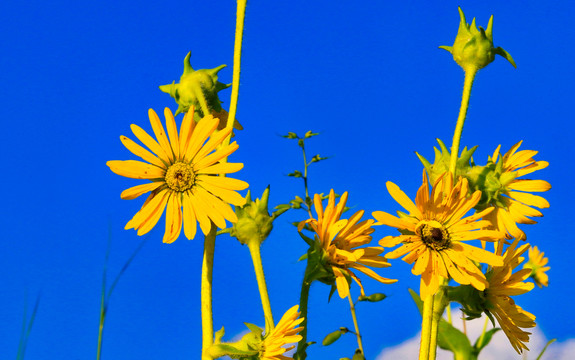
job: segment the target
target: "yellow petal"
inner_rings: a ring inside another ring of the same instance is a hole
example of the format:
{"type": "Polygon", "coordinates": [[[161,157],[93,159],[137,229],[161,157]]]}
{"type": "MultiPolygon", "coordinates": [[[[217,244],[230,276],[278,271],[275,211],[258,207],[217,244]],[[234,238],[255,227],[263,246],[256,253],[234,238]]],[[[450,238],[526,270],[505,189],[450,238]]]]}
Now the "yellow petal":
{"type": "Polygon", "coordinates": [[[207,156],[201,159],[199,158],[195,158],[194,161],[198,161],[194,164],[194,168],[196,171],[200,171],[206,168],[227,157],[239,148],[238,143],[234,142],[226,147],[221,148],[207,156]]]}
{"type": "Polygon", "coordinates": [[[168,156],[169,160],[172,162],[174,161],[174,157],[171,146],[167,137],[166,133],[160,120],[158,116],[153,109],[149,109],[148,113],[151,125],[154,133],[160,145],[164,151],[168,156]]]}
{"type": "Polygon", "coordinates": [[[144,130],[140,127],[134,124],[130,126],[132,131],[136,137],[165,163],[170,163],[170,159],[168,155],[156,141],[144,130]]]}
{"type": "Polygon", "coordinates": [[[144,205],[138,214],[134,217],[134,228],[138,230],[138,235],[143,235],[150,231],[156,224],[159,220],[166,206],[170,192],[166,190],[163,190],[158,193],[149,203],[144,205]],[[136,216],[138,216],[137,220],[136,216]]]}
{"type": "Polygon", "coordinates": [[[552,187],[547,181],[541,180],[515,180],[507,186],[509,189],[522,191],[533,192],[542,192],[547,191],[552,187]]]}
{"type": "Polygon", "coordinates": [[[200,150],[204,143],[217,127],[219,122],[211,117],[206,117],[198,122],[191,136],[188,146],[184,155],[185,160],[190,161],[195,157],[196,153],[200,150]]]}
{"type": "Polygon", "coordinates": [[[123,191],[120,195],[122,199],[127,200],[135,199],[145,193],[152,191],[156,189],[164,183],[161,182],[151,182],[153,183],[148,183],[135,186],[127,189],[123,191]]]}
{"type": "Polygon", "coordinates": [[[167,106],[164,110],[164,113],[166,121],[166,126],[169,138],[169,142],[171,146],[171,149],[174,154],[176,159],[179,159],[180,153],[180,149],[179,140],[176,122],[175,121],[174,116],[171,111],[167,106]]]}
{"type": "Polygon", "coordinates": [[[244,181],[228,177],[213,176],[205,175],[198,175],[197,180],[203,183],[208,183],[219,188],[230,190],[243,190],[249,187],[248,183],[244,181]]]}
{"type": "Polygon", "coordinates": [[[159,158],[130,139],[125,136],[120,136],[121,141],[125,147],[137,156],[141,157],[144,160],[159,167],[164,168],[165,166],[159,158]]]}
{"type": "Polygon", "coordinates": [[[196,124],[194,120],[193,121],[194,108],[195,107],[191,106],[188,112],[184,116],[180,129],[179,144],[180,148],[179,152],[182,159],[186,153],[186,150],[188,146],[196,124]]]}
{"type": "Polygon", "coordinates": [[[127,160],[123,161],[119,160],[111,160],[106,163],[114,173],[125,177],[137,179],[160,179],[164,177],[165,173],[164,169],[156,166],[139,161],[133,160],[127,160]]]}
{"type": "Polygon", "coordinates": [[[194,162],[205,157],[224,141],[225,138],[230,134],[232,130],[231,128],[228,128],[211,135],[210,139],[205,143],[195,156],[192,161],[194,162]]]}
{"type": "Polygon", "coordinates": [[[166,226],[165,233],[163,239],[163,243],[173,243],[179,236],[181,232],[182,224],[182,218],[180,198],[180,193],[172,193],[168,200],[166,208],[166,226]]]}
{"type": "Polygon", "coordinates": [[[196,217],[193,209],[193,205],[190,202],[190,196],[188,192],[183,193],[183,215],[184,233],[187,239],[191,240],[195,237],[197,229],[196,217]]]}
{"type": "Polygon", "coordinates": [[[198,172],[198,174],[208,174],[213,175],[234,173],[240,170],[244,167],[244,163],[229,163],[218,163],[209,167],[205,168],[198,172]]]}
{"type": "Polygon", "coordinates": [[[382,224],[386,225],[400,229],[406,229],[415,232],[415,228],[416,224],[410,221],[415,221],[409,218],[399,218],[385,212],[381,211],[373,211],[372,216],[379,222],[375,224],[378,225],[382,224]]]}
{"type": "Polygon", "coordinates": [[[223,189],[215,186],[207,182],[202,181],[202,182],[197,184],[202,187],[213,195],[218,197],[227,203],[238,206],[243,206],[247,200],[238,193],[234,191],[223,189]]]}
{"type": "Polygon", "coordinates": [[[334,274],[336,278],[336,283],[338,294],[342,299],[347,297],[349,294],[349,284],[347,280],[340,269],[336,267],[332,267],[334,274]]]}
{"type": "Polygon", "coordinates": [[[549,204],[546,199],[540,196],[535,195],[528,193],[518,192],[514,191],[509,193],[510,197],[526,205],[533,206],[540,208],[548,208],[549,204]]]}
{"type": "Polygon", "coordinates": [[[211,230],[212,223],[204,209],[204,208],[197,198],[195,194],[190,194],[189,198],[194,212],[199,223],[202,231],[206,236],[211,230]]]}
{"type": "Polygon", "coordinates": [[[397,185],[389,181],[385,183],[388,191],[392,197],[412,215],[416,217],[421,219],[422,215],[420,211],[416,205],[412,201],[397,185]]]}

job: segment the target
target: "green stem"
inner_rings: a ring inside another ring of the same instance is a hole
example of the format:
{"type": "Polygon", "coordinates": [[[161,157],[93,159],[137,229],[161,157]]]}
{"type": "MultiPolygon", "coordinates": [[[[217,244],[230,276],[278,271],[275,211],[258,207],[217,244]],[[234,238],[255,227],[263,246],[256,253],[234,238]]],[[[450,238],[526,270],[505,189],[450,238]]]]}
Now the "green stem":
{"type": "Polygon", "coordinates": [[[202,360],[212,360],[212,358],[206,351],[213,343],[214,336],[213,327],[212,296],[213,260],[214,262],[215,240],[217,227],[212,222],[210,232],[206,235],[204,243],[204,251],[202,267],[201,290],[201,303],[202,325],[202,360]]]}
{"type": "Polygon", "coordinates": [[[299,360],[305,360],[307,355],[306,352],[307,337],[308,323],[308,301],[311,282],[308,281],[307,276],[308,270],[306,267],[306,271],[302,285],[300,296],[300,304],[299,302],[301,316],[299,317],[304,319],[303,320],[300,326],[304,329],[298,334],[302,336],[302,339],[298,342],[297,349],[294,359],[299,360]]]}
{"type": "Polygon", "coordinates": [[[257,281],[261,299],[265,320],[265,331],[268,335],[273,329],[275,325],[273,318],[268,292],[265,279],[261,257],[260,245],[259,241],[249,241],[247,245],[250,251],[253,263],[257,281]]]}
{"type": "MultiPolygon", "coordinates": [[[[229,114],[227,124],[227,128],[233,127],[235,119],[239,94],[239,85],[241,65],[241,58],[243,35],[244,23],[247,0],[237,0],[236,30],[235,36],[233,68],[232,90],[229,114]]],[[[224,145],[228,145],[231,138],[231,134],[224,143],[224,145]]]]}
{"type": "Polygon", "coordinates": [[[352,315],[355,331],[357,337],[358,347],[360,350],[362,354],[365,358],[365,355],[363,347],[362,340],[360,332],[356,315],[355,308],[353,301],[351,297],[351,293],[348,293],[348,298],[350,305],[350,310],[352,315]]]}
{"type": "Polygon", "coordinates": [[[459,153],[460,142],[464,124],[466,118],[472,86],[478,69],[474,68],[469,68],[465,70],[465,77],[461,105],[459,114],[453,138],[451,151],[450,166],[449,170],[453,175],[455,180],[455,173],[457,161],[459,153]]]}
{"type": "Polygon", "coordinates": [[[433,311],[434,299],[434,295],[430,295],[424,300],[424,304],[422,318],[422,329],[420,345],[419,360],[426,360],[430,359],[429,354],[430,350],[430,346],[432,326],[433,311]]]}
{"type": "Polygon", "coordinates": [[[308,165],[307,158],[305,148],[305,144],[303,140],[299,140],[302,141],[301,145],[303,155],[304,165],[304,172],[303,176],[305,192],[305,201],[307,206],[307,210],[310,217],[310,218],[314,218],[313,217],[311,210],[312,204],[313,203],[310,196],[309,197],[308,178],[308,169],[309,163],[308,165]]]}
{"type": "Polygon", "coordinates": [[[441,286],[438,292],[434,295],[434,299],[432,319],[430,339],[429,350],[429,359],[434,360],[436,357],[437,344],[438,330],[438,326],[448,302],[446,294],[446,288],[443,286],[441,286]]]}

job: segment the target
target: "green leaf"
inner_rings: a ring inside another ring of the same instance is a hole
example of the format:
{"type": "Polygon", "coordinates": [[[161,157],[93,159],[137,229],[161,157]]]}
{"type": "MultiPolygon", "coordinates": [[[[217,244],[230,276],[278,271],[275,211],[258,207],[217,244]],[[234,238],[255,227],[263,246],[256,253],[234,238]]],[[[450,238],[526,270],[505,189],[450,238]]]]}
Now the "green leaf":
{"type": "Polygon", "coordinates": [[[367,296],[359,296],[358,301],[359,301],[378,302],[385,299],[386,297],[386,295],[382,293],[374,293],[374,294],[367,296]]]}
{"type": "Polygon", "coordinates": [[[304,136],[304,138],[309,138],[313,136],[319,135],[319,133],[313,133],[311,130],[307,132],[306,133],[304,136]]]}
{"type": "Polygon", "coordinates": [[[316,162],[318,162],[322,160],[329,159],[326,157],[320,157],[320,155],[319,154],[315,155],[310,161],[310,164],[316,162]]]}
{"type": "Polygon", "coordinates": [[[486,332],[485,333],[484,335],[479,337],[474,345],[475,351],[475,352],[478,356],[480,352],[485,346],[487,346],[491,340],[493,335],[498,331],[502,329],[499,328],[493,328],[486,332]]]}
{"type": "Polygon", "coordinates": [[[330,345],[339,339],[343,333],[342,332],[340,329],[329,334],[323,339],[322,344],[323,346],[327,346],[330,345]]]}
{"type": "Polygon", "coordinates": [[[294,172],[287,175],[288,176],[299,178],[303,177],[303,174],[299,171],[298,170],[294,171],[294,172]]]}
{"type": "Polygon", "coordinates": [[[296,134],[292,132],[288,132],[288,134],[286,135],[282,135],[282,137],[290,139],[296,139],[298,138],[297,134],[296,134]]]}
{"type": "Polygon", "coordinates": [[[536,360],[540,360],[542,356],[546,350],[548,346],[557,340],[558,339],[553,339],[549,340],[539,355],[536,360]]]}

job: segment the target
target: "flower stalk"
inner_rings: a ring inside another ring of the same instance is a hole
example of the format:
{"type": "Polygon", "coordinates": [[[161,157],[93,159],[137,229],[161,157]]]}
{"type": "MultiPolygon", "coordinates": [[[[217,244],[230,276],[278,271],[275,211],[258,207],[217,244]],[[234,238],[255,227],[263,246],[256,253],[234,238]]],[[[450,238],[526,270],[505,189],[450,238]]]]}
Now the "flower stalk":
{"type": "Polygon", "coordinates": [[[362,354],[363,355],[365,356],[364,350],[363,348],[362,339],[358,324],[354,303],[351,297],[351,293],[348,293],[348,298],[350,305],[350,309],[353,320],[355,331],[355,332],[357,339],[358,347],[362,354]]]}
{"type": "Polygon", "coordinates": [[[212,356],[205,351],[210,348],[213,343],[214,334],[213,333],[212,291],[213,266],[215,246],[216,230],[217,230],[216,225],[212,223],[211,231],[206,235],[204,243],[204,251],[202,267],[201,286],[201,303],[202,325],[202,360],[213,360],[212,356]]]}
{"type": "Polygon", "coordinates": [[[459,115],[457,121],[451,148],[451,154],[449,171],[454,175],[454,180],[458,180],[455,177],[456,166],[459,153],[460,142],[464,124],[466,118],[470,97],[471,91],[475,77],[477,73],[478,69],[470,66],[465,69],[465,76],[463,92],[459,115]]]}
{"type": "Polygon", "coordinates": [[[265,330],[266,334],[270,334],[274,327],[274,323],[271,306],[264,274],[261,256],[260,245],[262,244],[258,241],[250,241],[247,243],[252,259],[255,273],[257,281],[260,294],[265,321],[265,330]]]}

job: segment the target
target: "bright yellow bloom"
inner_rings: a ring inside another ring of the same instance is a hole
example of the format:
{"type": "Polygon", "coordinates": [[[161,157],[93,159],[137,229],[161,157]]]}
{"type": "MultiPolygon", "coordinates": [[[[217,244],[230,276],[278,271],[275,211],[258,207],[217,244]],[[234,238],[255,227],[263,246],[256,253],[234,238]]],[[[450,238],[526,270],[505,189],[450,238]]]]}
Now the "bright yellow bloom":
{"type": "MultiPolygon", "coordinates": [[[[534,224],[537,222],[527,217],[542,217],[542,213],[532,207],[543,208],[549,208],[549,203],[543,197],[531,194],[530,192],[543,192],[548,190],[552,187],[547,181],[539,180],[517,179],[522,176],[547,167],[549,163],[545,161],[536,161],[532,158],[539,152],[532,150],[525,150],[517,151],[522,142],[521,140],[511,148],[502,158],[503,166],[503,172],[500,178],[501,184],[501,189],[497,198],[491,205],[496,208],[484,218],[492,223],[491,229],[498,229],[507,233],[507,238],[513,238],[526,239],[525,233],[517,227],[517,224],[534,224]]],[[[492,160],[496,161],[499,156],[500,145],[493,154],[492,160]]]]}
{"type": "Polygon", "coordinates": [[[292,350],[295,346],[284,348],[284,345],[299,342],[302,338],[302,336],[297,334],[304,329],[301,327],[296,327],[305,319],[299,318],[298,305],[295,305],[286,312],[273,330],[267,335],[265,337],[262,344],[262,354],[260,357],[261,360],[289,360],[293,358],[282,355],[287,351],[292,350]]]}
{"type": "Polygon", "coordinates": [[[548,258],[544,258],[544,252],[540,252],[537,246],[529,248],[529,258],[528,262],[524,265],[524,269],[531,269],[530,277],[534,280],[535,284],[541,288],[543,286],[548,286],[548,275],[545,273],[551,268],[547,266],[548,262],[548,258]]]}
{"type": "Polygon", "coordinates": [[[372,219],[360,221],[364,213],[363,209],[357,212],[348,219],[340,219],[345,207],[348,196],[347,191],[342,195],[338,204],[335,204],[335,192],[331,189],[327,206],[324,210],[320,194],[314,195],[314,207],[317,214],[317,219],[310,219],[300,222],[298,228],[301,232],[306,223],[316,233],[325,255],[328,267],[333,271],[339,296],[343,298],[348,297],[350,285],[347,279],[350,277],[356,281],[360,287],[362,295],[366,295],[360,280],[350,269],[355,269],[385,284],[391,284],[398,280],[383,278],[365,265],[379,268],[391,266],[384,257],[379,255],[384,251],[379,247],[369,247],[357,248],[371,242],[372,238],[370,234],[374,232],[372,219]]]}
{"type": "Polygon", "coordinates": [[[519,239],[516,239],[503,255],[504,259],[504,266],[496,266],[486,274],[489,283],[489,287],[485,292],[486,305],[487,309],[497,320],[501,328],[505,333],[514,349],[520,354],[523,349],[529,350],[525,344],[529,341],[529,333],[520,328],[530,328],[535,326],[535,316],[519,307],[510,297],[511,296],[524,294],[534,288],[534,284],[522,282],[531,274],[531,269],[524,269],[512,274],[513,269],[519,265],[524,259],[520,256],[529,248],[530,244],[525,244],[518,249],[517,246],[519,239]]]}
{"type": "Polygon", "coordinates": [[[390,260],[406,255],[403,260],[410,264],[415,263],[412,269],[413,275],[421,275],[420,294],[422,300],[436,293],[443,281],[450,277],[460,284],[470,284],[478,290],[484,290],[488,285],[484,275],[474,262],[486,263],[490,265],[503,265],[502,257],[463,242],[470,240],[496,241],[504,236],[500,231],[482,230],[490,223],[485,220],[478,220],[493,210],[489,208],[473,215],[463,218],[463,216],[475,206],[481,197],[481,191],[476,191],[468,198],[468,181],[462,177],[454,187],[449,172],[438,178],[430,194],[427,176],[424,170],[423,183],[417,193],[415,205],[411,200],[399,187],[391,182],[387,182],[387,188],[392,197],[409,212],[407,216],[397,217],[381,211],[372,214],[378,223],[398,228],[403,235],[385,237],[379,243],[384,247],[392,247],[400,244],[404,245],[385,255],[390,260]]]}
{"type": "Polygon", "coordinates": [[[243,167],[243,163],[231,163],[221,162],[238,148],[237,142],[221,147],[222,143],[232,130],[228,129],[214,133],[220,121],[210,115],[205,117],[196,124],[193,119],[193,108],[184,116],[179,135],[173,113],[167,107],[164,112],[166,120],[167,133],[157,115],[151,108],[149,112],[150,121],[157,141],[137,125],[132,124],[131,128],[134,134],[151,152],[124,136],[119,137],[126,148],[147,162],[131,160],[123,161],[115,160],[106,162],[111,170],[119,175],[131,178],[151,180],[151,182],[126,189],[121,194],[121,199],[133,199],[143,194],[151,192],[142,207],[126,225],[125,229],[135,228],[140,236],[148,232],[156,225],[166,208],[166,226],[163,242],[170,243],[178,239],[183,224],[185,236],[189,239],[195,238],[198,221],[201,229],[205,235],[211,230],[212,223],[221,228],[226,228],[225,220],[236,222],[237,217],[228,204],[243,206],[246,200],[235,190],[243,190],[249,186],[246,182],[217,175],[237,172],[243,167]]]}

